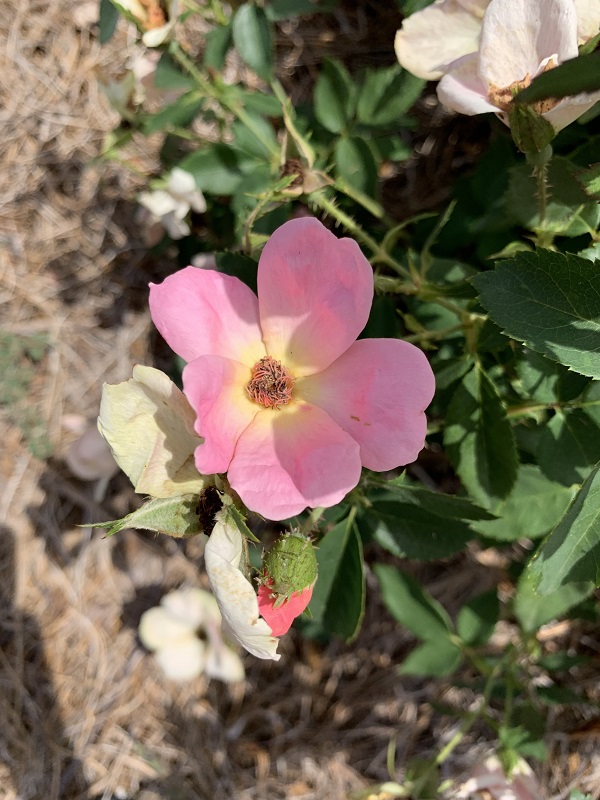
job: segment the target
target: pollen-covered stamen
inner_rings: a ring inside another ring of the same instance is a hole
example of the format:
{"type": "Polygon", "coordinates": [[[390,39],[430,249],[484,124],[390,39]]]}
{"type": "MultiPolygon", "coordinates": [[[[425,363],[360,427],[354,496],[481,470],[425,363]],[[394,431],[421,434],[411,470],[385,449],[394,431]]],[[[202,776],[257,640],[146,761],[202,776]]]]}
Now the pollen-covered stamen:
{"type": "Polygon", "coordinates": [[[265,356],[258,361],[252,369],[252,377],[246,388],[251,399],[256,402],[268,408],[274,408],[278,409],[282,406],[287,404],[291,400],[294,383],[294,378],[284,365],[270,356],[265,356]]]}

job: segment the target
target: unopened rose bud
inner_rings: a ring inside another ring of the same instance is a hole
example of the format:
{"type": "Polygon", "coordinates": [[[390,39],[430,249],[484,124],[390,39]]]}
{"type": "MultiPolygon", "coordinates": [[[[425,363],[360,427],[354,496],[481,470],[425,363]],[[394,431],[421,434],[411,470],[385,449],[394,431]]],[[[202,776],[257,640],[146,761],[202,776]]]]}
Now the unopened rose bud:
{"type": "Polygon", "coordinates": [[[279,596],[279,604],[296,592],[302,591],[308,587],[313,585],[317,577],[318,566],[314,548],[309,537],[299,533],[291,533],[283,536],[276,542],[264,556],[263,563],[265,580],[269,582],[271,591],[279,596]]]}
{"type": "Polygon", "coordinates": [[[272,630],[274,635],[278,636],[287,632],[295,618],[305,610],[311,599],[314,585],[316,581],[318,568],[314,549],[309,538],[299,533],[291,533],[280,538],[267,553],[263,560],[263,573],[258,593],[258,604],[260,613],[272,630]]]}

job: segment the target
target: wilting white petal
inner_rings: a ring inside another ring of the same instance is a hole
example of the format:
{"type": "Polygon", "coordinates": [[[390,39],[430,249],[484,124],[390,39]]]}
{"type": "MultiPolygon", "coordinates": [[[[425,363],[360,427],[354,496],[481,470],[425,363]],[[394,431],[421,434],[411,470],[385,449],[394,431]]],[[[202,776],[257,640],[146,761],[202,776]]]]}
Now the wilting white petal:
{"type": "Polygon", "coordinates": [[[249,652],[259,658],[277,660],[281,657],[277,653],[278,639],[272,635],[271,629],[259,615],[256,591],[240,569],[243,564],[243,538],[236,526],[227,519],[227,509],[216,514],[216,524],[205,547],[205,565],[210,584],[223,618],[224,627],[231,637],[249,652]]]}
{"type": "Polygon", "coordinates": [[[506,88],[517,82],[537,75],[544,60],[554,55],[558,63],[577,56],[577,16],[572,0],[492,0],[484,16],[480,45],[479,74],[487,87],[506,88]]]}
{"type": "Polygon", "coordinates": [[[165,674],[170,679],[176,681],[185,681],[194,679],[204,671],[206,660],[206,647],[198,638],[190,637],[176,644],[160,650],[155,653],[155,658],[165,674]]]}
{"type": "Polygon", "coordinates": [[[146,611],[141,617],[138,632],[143,645],[148,649],[154,651],[170,647],[191,637],[195,638],[195,627],[188,621],[174,615],[166,608],[162,606],[157,606],[146,611]]]}
{"type": "Polygon", "coordinates": [[[184,395],[166,375],[157,369],[136,364],[132,379],[116,385],[104,385],[98,422],[99,430],[110,445],[114,458],[132,482],[136,491],[155,497],[167,497],[200,492],[214,480],[200,475],[195,467],[193,453],[202,441],[194,432],[195,414],[184,395]]]}
{"type": "Polygon", "coordinates": [[[577,16],[577,25],[578,43],[582,44],[595,37],[600,31],[600,0],[574,0],[577,16]]]}
{"type": "Polygon", "coordinates": [[[472,3],[470,7],[465,8],[465,3],[458,0],[437,0],[439,1],[406,18],[395,37],[395,49],[398,60],[401,65],[416,76],[429,80],[440,78],[450,63],[461,57],[477,50],[481,31],[481,17],[471,12],[471,7],[477,8],[482,3],[472,3]]]}
{"type": "Polygon", "coordinates": [[[188,172],[176,166],[170,173],[168,181],[168,191],[176,198],[185,203],[194,210],[199,213],[206,211],[206,202],[202,193],[198,190],[193,176],[188,172]]]}
{"type": "Polygon", "coordinates": [[[463,114],[472,115],[499,110],[487,98],[486,88],[478,74],[478,54],[472,54],[457,60],[443,77],[437,87],[437,93],[440,100],[445,106],[463,114]]]}
{"type": "Polygon", "coordinates": [[[189,226],[182,218],[178,216],[176,212],[172,212],[161,217],[161,223],[169,235],[173,240],[177,240],[189,235],[192,232],[189,226]]]}
{"type": "Polygon", "coordinates": [[[170,592],[162,598],[161,605],[172,616],[183,621],[194,631],[210,622],[220,623],[220,613],[215,598],[210,593],[198,588],[184,588],[170,592]]]}
{"type": "Polygon", "coordinates": [[[241,681],[245,679],[245,672],[243,663],[239,656],[230,648],[223,644],[219,648],[208,644],[206,654],[206,662],[204,668],[205,674],[209,677],[214,678],[229,683],[241,681]]]}
{"type": "Polygon", "coordinates": [[[138,202],[147,209],[155,216],[161,218],[166,215],[173,212],[178,206],[178,202],[169,191],[160,189],[150,192],[144,192],[139,195],[138,202]]]}
{"type": "Polygon", "coordinates": [[[558,104],[548,111],[544,112],[543,117],[549,121],[557,132],[561,130],[572,122],[577,119],[600,100],[600,91],[588,94],[584,93],[571,97],[564,98],[558,104]]]}

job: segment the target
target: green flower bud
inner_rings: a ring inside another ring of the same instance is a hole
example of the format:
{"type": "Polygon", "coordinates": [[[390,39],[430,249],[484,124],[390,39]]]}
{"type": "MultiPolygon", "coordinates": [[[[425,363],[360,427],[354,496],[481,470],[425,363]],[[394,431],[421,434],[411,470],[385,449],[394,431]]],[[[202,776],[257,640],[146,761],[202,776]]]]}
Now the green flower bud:
{"type": "Polygon", "coordinates": [[[300,592],[313,585],[317,577],[318,566],[314,548],[310,538],[300,533],[293,532],[284,535],[273,545],[265,555],[263,561],[263,581],[269,585],[273,593],[279,595],[282,602],[295,593],[300,592]]]}

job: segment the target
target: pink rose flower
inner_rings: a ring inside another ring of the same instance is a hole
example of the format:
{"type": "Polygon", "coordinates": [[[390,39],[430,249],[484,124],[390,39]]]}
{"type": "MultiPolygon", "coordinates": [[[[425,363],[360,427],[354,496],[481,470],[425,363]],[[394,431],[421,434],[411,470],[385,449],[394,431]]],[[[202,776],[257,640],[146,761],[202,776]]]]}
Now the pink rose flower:
{"type": "Polygon", "coordinates": [[[296,515],[308,507],[336,505],[359,481],[362,466],[383,472],[414,461],[423,446],[426,430],[425,410],[434,394],[434,375],[423,353],[411,344],[395,339],[356,339],[367,321],[373,296],[373,271],[354,240],[337,238],[313,217],[288,221],[271,236],[262,253],[258,269],[258,297],[238,279],[213,271],[187,267],[150,288],[150,308],[153,322],[172,349],[188,363],[183,372],[184,392],[197,415],[195,428],[204,441],[195,451],[196,468],[203,474],[224,473],[247,507],[269,519],[279,520],[296,515]]]}

